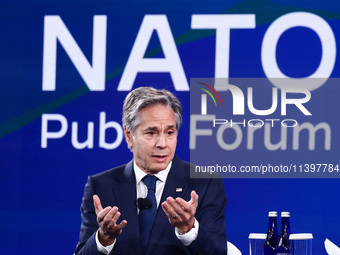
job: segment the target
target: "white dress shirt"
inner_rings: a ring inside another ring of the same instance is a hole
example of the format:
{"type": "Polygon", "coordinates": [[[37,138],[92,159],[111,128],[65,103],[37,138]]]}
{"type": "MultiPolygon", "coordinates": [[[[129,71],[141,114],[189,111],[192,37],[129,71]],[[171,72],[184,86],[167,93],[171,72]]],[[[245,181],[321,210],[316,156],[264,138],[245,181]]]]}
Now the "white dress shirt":
{"type": "MultiPolygon", "coordinates": [[[[157,204],[157,208],[158,208],[169,172],[172,166],[172,162],[170,162],[166,169],[159,172],[153,175],[157,177],[155,195],[157,204]]],[[[138,167],[134,160],[134,170],[136,181],[136,198],[146,198],[148,190],[147,187],[142,180],[147,174],[143,170],[138,167]]],[[[175,233],[177,237],[181,240],[184,245],[187,246],[191,244],[197,237],[198,232],[199,224],[195,218],[194,227],[189,232],[182,234],[175,227],[175,233]]],[[[96,240],[97,247],[98,251],[108,255],[112,250],[116,242],[110,245],[105,247],[99,242],[98,235],[98,231],[97,231],[95,240],[96,240]]],[[[139,209],[137,206],[137,214],[139,214],[139,209]]]]}

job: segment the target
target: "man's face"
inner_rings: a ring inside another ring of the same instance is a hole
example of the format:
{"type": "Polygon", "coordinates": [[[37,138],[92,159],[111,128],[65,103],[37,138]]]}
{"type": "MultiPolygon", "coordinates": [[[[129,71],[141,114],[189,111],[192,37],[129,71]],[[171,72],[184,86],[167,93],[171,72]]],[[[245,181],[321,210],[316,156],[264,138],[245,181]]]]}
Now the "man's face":
{"type": "Polygon", "coordinates": [[[171,107],[160,105],[155,105],[142,109],[140,112],[140,124],[138,125],[134,136],[125,128],[124,130],[127,142],[133,153],[135,162],[141,169],[149,174],[164,170],[172,160],[175,153],[177,142],[177,133],[175,115],[171,107]]]}

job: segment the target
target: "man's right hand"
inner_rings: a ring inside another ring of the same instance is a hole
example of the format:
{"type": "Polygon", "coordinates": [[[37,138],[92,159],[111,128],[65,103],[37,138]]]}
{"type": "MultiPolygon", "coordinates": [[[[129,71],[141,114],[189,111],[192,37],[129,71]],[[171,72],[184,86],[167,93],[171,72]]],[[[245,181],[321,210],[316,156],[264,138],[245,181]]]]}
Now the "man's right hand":
{"type": "Polygon", "coordinates": [[[116,224],[121,214],[119,211],[118,207],[114,206],[113,208],[109,206],[103,209],[99,198],[96,194],[93,197],[95,212],[97,216],[97,221],[99,225],[98,237],[100,242],[103,246],[107,246],[113,244],[118,236],[122,233],[122,229],[127,225],[127,221],[123,220],[120,224],[116,224]]]}

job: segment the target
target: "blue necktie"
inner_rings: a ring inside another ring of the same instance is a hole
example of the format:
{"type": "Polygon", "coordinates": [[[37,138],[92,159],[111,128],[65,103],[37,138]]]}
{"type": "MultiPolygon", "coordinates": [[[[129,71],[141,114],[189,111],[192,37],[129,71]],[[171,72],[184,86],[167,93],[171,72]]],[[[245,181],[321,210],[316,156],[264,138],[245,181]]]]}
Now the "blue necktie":
{"type": "Polygon", "coordinates": [[[146,198],[151,202],[152,206],[149,207],[151,208],[141,208],[139,213],[140,233],[141,238],[141,242],[144,252],[145,252],[149,241],[150,233],[152,228],[156,213],[157,209],[157,204],[155,196],[156,183],[157,179],[158,178],[153,175],[146,175],[143,179],[144,184],[147,186],[148,190],[147,196],[146,198]]]}

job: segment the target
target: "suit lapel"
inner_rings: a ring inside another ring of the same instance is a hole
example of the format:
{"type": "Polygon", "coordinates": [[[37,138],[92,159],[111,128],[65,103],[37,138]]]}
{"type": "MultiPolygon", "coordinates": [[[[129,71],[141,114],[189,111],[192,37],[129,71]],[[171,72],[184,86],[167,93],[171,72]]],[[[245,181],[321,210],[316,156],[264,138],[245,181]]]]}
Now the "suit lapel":
{"type": "MultiPolygon", "coordinates": [[[[123,235],[126,235],[127,240],[129,240],[131,249],[135,249],[135,252],[132,254],[141,254],[141,250],[139,232],[139,224],[137,212],[136,197],[136,182],[134,173],[133,168],[133,161],[131,161],[125,166],[123,174],[118,175],[114,180],[116,185],[113,185],[113,192],[117,202],[121,216],[120,220],[127,219],[127,226],[123,230],[123,235]]],[[[119,245],[119,243],[116,244],[119,245]]]]}
{"type": "MultiPolygon", "coordinates": [[[[183,197],[188,187],[189,182],[187,177],[189,173],[185,173],[183,163],[176,155],[173,160],[171,169],[168,175],[166,183],[163,192],[161,200],[159,205],[150,238],[150,245],[148,246],[146,254],[151,254],[152,250],[154,249],[158,242],[161,238],[165,230],[166,229],[170,229],[174,234],[174,227],[169,223],[168,219],[161,206],[162,201],[163,202],[170,196],[174,198],[179,197],[183,197]],[[178,192],[179,189],[182,189],[182,191],[178,192]]],[[[178,241],[180,245],[180,241],[178,240],[178,241]]]]}

